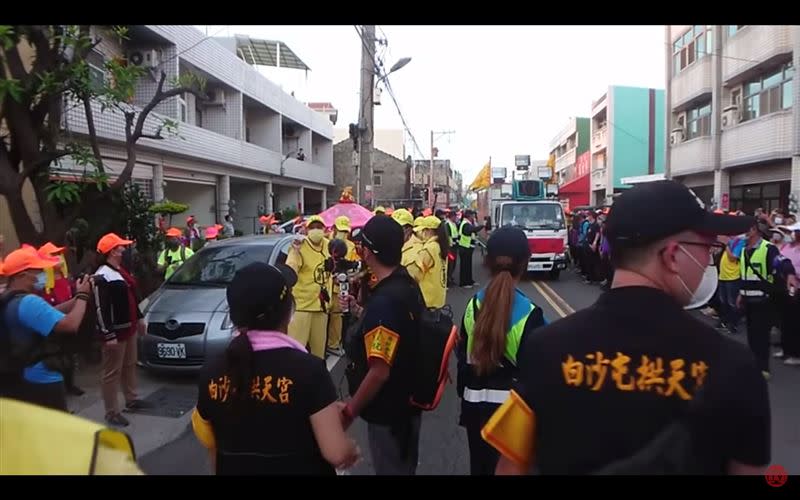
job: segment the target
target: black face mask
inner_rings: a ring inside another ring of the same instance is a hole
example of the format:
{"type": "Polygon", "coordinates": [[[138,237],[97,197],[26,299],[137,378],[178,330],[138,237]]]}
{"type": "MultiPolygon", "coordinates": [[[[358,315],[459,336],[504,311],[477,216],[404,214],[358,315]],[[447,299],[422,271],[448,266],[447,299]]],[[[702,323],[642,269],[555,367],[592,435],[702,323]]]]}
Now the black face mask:
{"type": "Polygon", "coordinates": [[[178,242],[177,242],[173,240],[167,242],[167,247],[171,250],[177,250],[179,246],[178,242]]]}

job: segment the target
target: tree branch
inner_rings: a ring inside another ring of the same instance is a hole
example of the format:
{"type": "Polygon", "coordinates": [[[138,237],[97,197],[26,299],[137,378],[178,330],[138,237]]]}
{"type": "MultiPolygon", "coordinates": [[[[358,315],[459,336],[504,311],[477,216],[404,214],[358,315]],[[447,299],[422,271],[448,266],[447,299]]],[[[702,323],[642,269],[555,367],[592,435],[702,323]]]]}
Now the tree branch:
{"type": "Polygon", "coordinates": [[[20,185],[24,183],[24,181],[38,169],[44,167],[48,166],[51,162],[70,154],[67,150],[60,150],[59,151],[49,152],[43,152],[38,160],[24,167],[21,173],[20,185]]]}
{"type": "Polygon", "coordinates": [[[150,112],[164,99],[161,97],[163,93],[163,86],[167,76],[163,70],[160,77],[155,95],[139,114],[133,134],[132,139],[134,143],[141,136],[145,121],[150,112]]]}
{"type": "Polygon", "coordinates": [[[97,138],[97,134],[92,110],[91,101],[88,95],[84,94],[82,97],[87,123],[89,139],[90,144],[97,163],[97,168],[101,173],[105,173],[102,157],[97,138]]]}
{"type": "Polygon", "coordinates": [[[160,135],[150,134],[143,134],[139,137],[142,138],[147,139],[160,140],[164,139],[164,137],[160,135]]]}
{"type": "Polygon", "coordinates": [[[14,46],[8,49],[4,49],[5,57],[10,73],[11,78],[19,80],[25,85],[27,85],[30,74],[25,71],[17,46],[14,46]]]}

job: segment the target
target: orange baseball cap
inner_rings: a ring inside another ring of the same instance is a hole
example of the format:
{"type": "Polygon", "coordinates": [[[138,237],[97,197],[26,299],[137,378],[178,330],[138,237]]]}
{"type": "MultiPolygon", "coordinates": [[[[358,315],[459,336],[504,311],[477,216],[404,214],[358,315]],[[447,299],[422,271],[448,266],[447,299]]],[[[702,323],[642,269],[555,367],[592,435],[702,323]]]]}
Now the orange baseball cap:
{"type": "Polygon", "coordinates": [[[59,264],[58,258],[52,258],[40,255],[34,247],[27,246],[16,250],[7,255],[2,264],[2,271],[5,276],[12,276],[24,271],[31,269],[38,270],[49,269],[59,264]]]}
{"type": "Polygon", "coordinates": [[[52,255],[60,253],[64,251],[66,247],[59,247],[51,242],[48,242],[38,249],[38,252],[44,255],[52,255]]]}
{"type": "Polygon", "coordinates": [[[106,254],[118,246],[125,246],[129,245],[133,243],[133,241],[124,239],[114,233],[108,233],[101,238],[98,242],[97,247],[97,251],[102,254],[106,254]]]}
{"type": "Polygon", "coordinates": [[[214,226],[210,226],[206,228],[205,233],[205,238],[208,239],[214,239],[218,237],[218,229],[214,226]]]}
{"type": "Polygon", "coordinates": [[[165,234],[168,237],[173,237],[178,238],[182,237],[183,234],[181,230],[177,228],[173,227],[167,230],[165,234]]]}

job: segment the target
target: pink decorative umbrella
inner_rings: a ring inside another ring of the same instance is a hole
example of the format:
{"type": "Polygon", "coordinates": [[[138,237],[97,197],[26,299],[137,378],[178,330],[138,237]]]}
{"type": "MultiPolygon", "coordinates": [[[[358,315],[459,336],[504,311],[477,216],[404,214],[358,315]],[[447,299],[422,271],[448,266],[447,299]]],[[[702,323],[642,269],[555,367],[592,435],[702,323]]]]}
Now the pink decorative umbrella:
{"type": "Polygon", "coordinates": [[[363,227],[369,219],[373,217],[373,213],[354,202],[350,201],[340,202],[336,204],[319,214],[325,222],[327,227],[333,226],[337,217],[346,216],[350,219],[352,229],[363,227]]]}
{"type": "Polygon", "coordinates": [[[352,187],[346,187],[343,191],[338,203],[319,214],[324,221],[327,227],[333,226],[337,217],[346,216],[350,219],[352,229],[363,227],[366,223],[374,214],[355,202],[352,195],[352,187]]]}

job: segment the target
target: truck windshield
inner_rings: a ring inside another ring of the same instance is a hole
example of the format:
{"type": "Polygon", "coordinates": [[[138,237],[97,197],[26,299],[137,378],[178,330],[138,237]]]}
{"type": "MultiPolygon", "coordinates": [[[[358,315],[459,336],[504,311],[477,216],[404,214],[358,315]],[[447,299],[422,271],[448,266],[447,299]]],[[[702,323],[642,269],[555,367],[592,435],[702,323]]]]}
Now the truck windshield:
{"type": "Polygon", "coordinates": [[[556,230],[560,230],[565,228],[563,210],[560,204],[548,203],[521,203],[517,204],[507,204],[503,206],[500,223],[503,226],[509,225],[519,227],[528,230],[539,230],[543,229],[556,230]]]}

